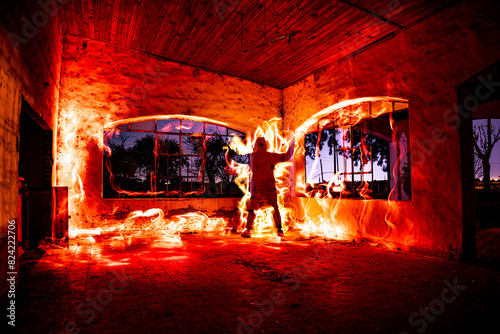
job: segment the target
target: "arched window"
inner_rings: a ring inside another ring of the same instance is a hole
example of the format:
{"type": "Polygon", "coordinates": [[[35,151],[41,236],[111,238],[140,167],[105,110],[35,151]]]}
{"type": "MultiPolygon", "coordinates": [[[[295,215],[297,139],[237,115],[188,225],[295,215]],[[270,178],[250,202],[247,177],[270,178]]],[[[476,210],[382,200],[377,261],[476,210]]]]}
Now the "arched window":
{"type": "Polygon", "coordinates": [[[371,100],[350,104],[320,116],[308,128],[305,132],[305,179],[306,185],[304,194],[308,196],[321,197],[329,195],[345,198],[407,200],[411,200],[411,173],[409,143],[409,118],[407,102],[386,100],[371,100]],[[342,182],[341,186],[332,191],[333,177],[337,183],[342,182]],[[330,183],[330,193],[326,190],[330,183]]]}
{"type": "Polygon", "coordinates": [[[246,137],[243,133],[215,123],[182,119],[164,118],[162,119],[150,119],[119,124],[104,129],[103,198],[160,197],[172,198],[185,197],[238,197],[242,195],[234,181],[234,176],[226,173],[226,152],[238,163],[248,163],[248,156],[239,156],[227,148],[232,136],[246,137]]]}

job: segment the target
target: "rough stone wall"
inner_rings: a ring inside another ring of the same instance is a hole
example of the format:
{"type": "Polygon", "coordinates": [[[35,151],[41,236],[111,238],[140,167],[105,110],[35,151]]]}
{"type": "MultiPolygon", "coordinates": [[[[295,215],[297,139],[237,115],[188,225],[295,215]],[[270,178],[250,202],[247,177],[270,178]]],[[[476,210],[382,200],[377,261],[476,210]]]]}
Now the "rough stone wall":
{"type": "MultiPolygon", "coordinates": [[[[455,120],[457,99],[456,87],[469,78],[500,59],[500,39],[499,2],[491,1],[466,1],[434,16],[398,34],[393,38],[344,61],[330,66],[284,89],[284,107],[285,123],[289,123],[291,128],[297,128],[310,117],[325,108],[343,100],[374,96],[387,96],[408,99],[410,107],[410,149],[412,153],[412,200],[407,202],[394,202],[390,204],[389,219],[396,227],[387,240],[416,248],[425,248],[454,253],[460,252],[462,237],[460,139],[455,120]]],[[[371,200],[365,203],[354,200],[343,200],[340,205],[335,218],[350,230],[358,230],[363,225],[371,235],[383,236],[387,229],[385,218],[389,205],[387,201],[371,200]]],[[[310,213],[322,213],[319,203],[308,206],[310,213]]],[[[303,199],[294,199],[302,208],[307,202],[303,199]]],[[[296,173],[304,172],[296,169],[296,173]]]]}
{"type": "Polygon", "coordinates": [[[34,110],[39,113],[46,123],[53,128],[55,123],[54,118],[58,105],[61,58],[62,51],[61,30],[57,16],[52,17],[41,8],[36,1],[28,1],[24,3],[9,1],[2,1],[0,5],[0,58],[0,153],[0,231],[2,235],[0,247],[0,295],[4,293],[7,287],[5,275],[7,266],[7,226],[9,220],[18,220],[18,162],[19,118],[21,109],[22,97],[24,97],[34,110]],[[23,33],[23,28],[28,20],[32,25],[35,14],[39,20],[35,31],[30,31],[25,28],[23,33]],[[11,40],[17,40],[11,33],[20,37],[24,42],[19,42],[19,48],[15,47],[11,40]]]}
{"type": "Polygon", "coordinates": [[[102,142],[104,125],[109,122],[141,116],[166,115],[176,114],[197,116],[228,123],[229,127],[245,132],[255,130],[249,119],[254,118],[265,120],[282,115],[282,94],[281,90],[257,84],[241,79],[220,75],[196,68],[168,61],[149,55],[74,36],[66,35],[64,57],[62,66],[61,95],[59,119],[57,174],[57,184],[70,186],[71,225],[82,227],[95,226],[99,223],[99,215],[109,214],[112,210],[125,211],[161,208],[167,213],[174,210],[202,211],[210,215],[219,210],[231,210],[235,208],[239,199],[178,199],[146,200],[134,199],[122,200],[102,199],[102,142]],[[82,180],[83,190],[72,177],[76,160],[79,165],[76,170],[82,180]],[[86,193],[83,202],[78,197],[82,190],[86,193]]]}

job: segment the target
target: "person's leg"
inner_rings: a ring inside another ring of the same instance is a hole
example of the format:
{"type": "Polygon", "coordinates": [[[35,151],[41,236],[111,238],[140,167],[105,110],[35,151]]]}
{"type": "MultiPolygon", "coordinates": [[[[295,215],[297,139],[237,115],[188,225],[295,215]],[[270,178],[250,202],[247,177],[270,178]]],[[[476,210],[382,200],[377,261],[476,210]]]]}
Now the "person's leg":
{"type": "Polygon", "coordinates": [[[282,228],[281,214],[280,213],[277,201],[275,200],[274,199],[273,206],[274,210],[273,215],[275,226],[277,230],[277,234],[279,237],[283,237],[284,236],[282,228]]]}
{"type": "Polygon", "coordinates": [[[247,220],[246,229],[242,234],[241,236],[243,237],[250,238],[251,236],[251,232],[253,225],[254,220],[255,218],[255,214],[253,209],[249,209],[248,212],[247,220]]]}

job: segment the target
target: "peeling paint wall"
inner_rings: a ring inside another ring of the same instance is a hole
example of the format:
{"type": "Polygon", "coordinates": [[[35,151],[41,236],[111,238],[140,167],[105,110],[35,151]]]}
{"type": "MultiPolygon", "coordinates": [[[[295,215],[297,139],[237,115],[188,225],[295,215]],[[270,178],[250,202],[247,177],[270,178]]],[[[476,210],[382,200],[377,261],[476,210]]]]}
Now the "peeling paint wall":
{"type": "Polygon", "coordinates": [[[8,221],[13,220],[18,221],[18,161],[19,119],[23,97],[51,128],[54,128],[54,116],[57,111],[59,95],[59,84],[62,48],[61,37],[61,28],[57,17],[52,17],[43,11],[36,1],[29,1],[25,3],[3,1],[0,5],[0,68],[0,162],[0,226],[2,237],[0,246],[0,295],[6,291],[7,245],[7,231],[8,221]],[[27,21],[32,24],[35,14],[40,18],[46,17],[46,21],[40,21],[33,31],[27,35],[22,31],[29,32],[25,27],[27,21]],[[19,40],[12,36],[19,36],[23,42],[19,42],[18,49],[11,41],[19,40]]]}
{"type": "Polygon", "coordinates": [[[216,74],[197,68],[176,63],[145,54],[78,37],[67,35],[65,39],[64,57],[62,66],[61,95],[59,119],[57,175],[57,185],[70,185],[70,197],[75,206],[70,214],[72,225],[80,227],[97,226],[100,215],[108,215],[112,212],[162,208],[166,213],[199,210],[211,215],[219,210],[232,210],[236,208],[239,198],[223,199],[169,199],[153,200],[134,199],[120,200],[102,199],[102,150],[103,128],[106,123],[140,116],[169,115],[176,114],[198,116],[228,123],[229,127],[245,132],[255,130],[249,119],[254,118],[265,120],[282,115],[282,96],[280,90],[236,78],[216,74]],[[81,161],[76,170],[83,183],[82,189],[71,175],[75,170],[75,160],[81,161]],[[78,196],[82,190],[86,193],[81,202],[78,196]],[[67,139],[70,143],[64,148],[67,139]]]}
{"type": "MultiPolygon", "coordinates": [[[[407,202],[393,202],[390,207],[389,218],[396,226],[388,240],[413,248],[421,248],[454,253],[460,253],[462,238],[460,140],[455,120],[457,99],[456,87],[469,78],[500,59],[500,25],[498,20],[499,4],[494,1],[477,2],[465,1],[436,15],[361,53],[324,69],[284,89],[284,108],[285,122],[290,124],[290,128],[296,128],[313,115],[327,107],[344,100],[374,96],[387,96],[408,99],[410,107],[410,149],[412,153],[412,200],[407,202]]],[[[387,201],[371,200],[365,203],[354,200],[342,200],[335,218],[353,232],[364,226],[371,235],[383,236],[388,229],[384,218],[389,208],[387,201]]],[[[323,213],[320,203],[313,199],[308,208],[309,213],[314,215],[323,213]]],[[[303,209],[308,200],[294,197],[293,201],[303,209]]],[[[296,169],[294,173],[304,173],[303,169],[296,169]]],[[[331,207],[331,202],[322,206],[331,207]]]]}

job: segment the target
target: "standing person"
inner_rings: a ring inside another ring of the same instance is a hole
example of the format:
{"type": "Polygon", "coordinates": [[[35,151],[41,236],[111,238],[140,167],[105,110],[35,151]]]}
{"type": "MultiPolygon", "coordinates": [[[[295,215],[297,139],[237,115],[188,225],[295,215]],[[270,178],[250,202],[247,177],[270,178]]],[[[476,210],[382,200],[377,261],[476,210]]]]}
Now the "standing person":
{"type": "Polygon", "coordinates": [[[250,238],[255,216],[254,210],[256,210],[263,206],[269,205],[274,208],[273,216],[275,225],[277,229],[277,234],[280,238],[284,236],[282,228],[281,217],[278,206],[277,197],[277,193],[274,175],[274,168],[276,164],[283,161],[288,152],[284,154],[278,153],[272,153],[267,151],[268,147],[265,137],[259,137],[256,141],[254,152],[252,153],[253,169],[252,177],[253,185],[253,191],[248,208],[248,213],[246,229],[242,235],[242,237],[250,238]]]}

